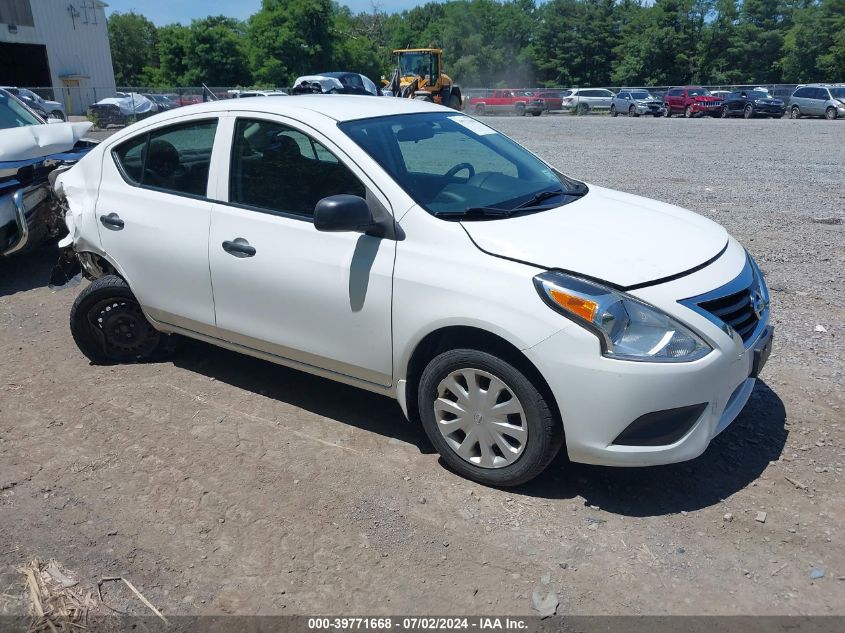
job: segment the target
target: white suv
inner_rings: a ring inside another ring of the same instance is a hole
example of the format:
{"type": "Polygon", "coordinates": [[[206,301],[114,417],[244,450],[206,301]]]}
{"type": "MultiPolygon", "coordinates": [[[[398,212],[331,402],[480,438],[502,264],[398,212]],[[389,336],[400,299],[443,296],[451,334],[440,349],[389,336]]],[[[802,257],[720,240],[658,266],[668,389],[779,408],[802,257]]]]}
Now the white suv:
{"type": "Polygon", "coordinates": [[[138,361],[165,354],[172,334],[184,335],[396,398],[407,416],[422,423],[432,443],[451,467],[469,478],[492,485],[519,485],[543,471],[564,444],[571,460],[596,464],[641,466],[693,459],[736,417],[748,399],[771,345],[766,285],[752,258],[721,226],[681,208],[571,180],[498,131],[453,110],[419,101],[315,94],[294,99],[254,99],[208,103],[163,113],[126,128],[103,142],[56,182],[56,192],[68,204],[66,255],[76,255],[91,282],[75,300],[70,329],[81,351],[94,363],[138,361]]]}
{"type": "Polygon", "coordinates": [[[609,110],[611,106],[615,93],[610,90],[602,88],[592,88],[590,89],[571,89],[568,94],[562,99],[562,108],[580,114],[584,114],[592,110],[609,110]]]}

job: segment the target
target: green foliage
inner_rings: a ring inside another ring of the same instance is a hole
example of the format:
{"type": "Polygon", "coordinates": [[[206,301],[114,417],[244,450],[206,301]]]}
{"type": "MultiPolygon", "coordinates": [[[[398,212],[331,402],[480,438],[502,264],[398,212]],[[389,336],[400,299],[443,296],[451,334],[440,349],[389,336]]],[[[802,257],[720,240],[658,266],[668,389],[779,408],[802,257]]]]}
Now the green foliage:
{"type": "Polygon", "coordinates": [[[356,14],[330,0],[262,0],[261,8],[244,24],[223,16],[203,18],[187,26],[176,24],[157,28],[138,13],[113,14],[108,23],[117,84],[125,85],[243,85],[290,86],[297,75],[333,70],[362,71],[376,81],[392,72],[394,48],[442,47],[444,71],[464,87],[551,85],[563,86],[716,84],[827,81],[845,81],[845,0],[547,0],[454,0],[447,2],[429,2],[397,14],[376,10],[356,14]]]}

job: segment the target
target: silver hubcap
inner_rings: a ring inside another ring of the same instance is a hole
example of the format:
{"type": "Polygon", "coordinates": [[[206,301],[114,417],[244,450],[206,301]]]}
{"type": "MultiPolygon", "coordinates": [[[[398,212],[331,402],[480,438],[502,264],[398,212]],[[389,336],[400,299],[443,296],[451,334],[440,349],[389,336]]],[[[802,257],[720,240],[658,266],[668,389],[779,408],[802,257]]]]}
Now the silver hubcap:
{"type": "Polygon", "coordinates": [[[499,468],[512,464],[521,456],[528,439],[528,428],[524,409],[512,390],[499,378],[483,370],[466,368],[453,371],[439,383],[434,408],[436,422],[440,433],[455,453],[469,463],[484,468],[499,468]]]}

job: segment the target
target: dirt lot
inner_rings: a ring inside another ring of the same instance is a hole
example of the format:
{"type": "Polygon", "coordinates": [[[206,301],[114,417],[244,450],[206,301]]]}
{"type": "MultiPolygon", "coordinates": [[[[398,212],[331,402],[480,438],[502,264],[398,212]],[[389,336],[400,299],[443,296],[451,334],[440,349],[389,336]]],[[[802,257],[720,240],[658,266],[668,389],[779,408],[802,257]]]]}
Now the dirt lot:
{"type": "MultiPolygon", "coordinates": [[[[44,286],[56,253],[49,248],[0,265],[0,613],[24,610],[16,567],[34,558],[59,560],[89,585],[103,576],[127,576],[163,613],[532,614],[532,592],[557,594],[560,614],[845,614],[845,488],[845,363],[841,349],[845,323],[845,242],[843,176],[845,123],[821,121],[670,120],[547,117],[489,120],[577,178],[678,203],[720,221],[756,255],[772,286],[776,348],[744,414],[693,463],[646,469],[614,469],[558,463],[531,485],[506,492],[466,482],[445,469],[419,429],[408,424],[393,401],[198,343],[190,343],[169,363],[115,367],[91,367],[72,342],[66,320],[78,288],[54,293],[44,286]]],[[[114,604],[133,613],[146,613],[142,604],[124,592],[114,604]]]]}

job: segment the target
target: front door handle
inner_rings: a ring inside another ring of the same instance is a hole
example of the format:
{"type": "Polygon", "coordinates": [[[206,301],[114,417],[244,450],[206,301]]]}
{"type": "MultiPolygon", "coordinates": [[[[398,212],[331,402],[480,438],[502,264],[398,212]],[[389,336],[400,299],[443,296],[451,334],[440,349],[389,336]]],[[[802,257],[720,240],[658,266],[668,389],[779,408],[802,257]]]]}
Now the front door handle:
{"type": "Polygon", "coordinates": [[[107,215],[101,215],[99,219],[103,225],[107,228],[111,230],[122,230],[125,224],[123,220],[119,217],[117,213],[110,213],[107,215]]]}
{"type": "Polygon", "coordinates": [[[252,246],[243,238],[237,238],[231,241],[227,240],[221,243],[223,250],[232,255],[239,258],[248,257],[253,257],[256,253],[256,249],[252,246]]]}

